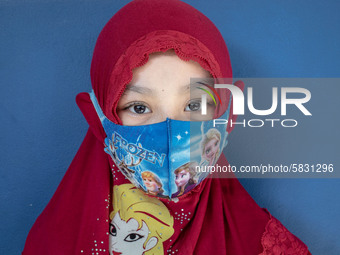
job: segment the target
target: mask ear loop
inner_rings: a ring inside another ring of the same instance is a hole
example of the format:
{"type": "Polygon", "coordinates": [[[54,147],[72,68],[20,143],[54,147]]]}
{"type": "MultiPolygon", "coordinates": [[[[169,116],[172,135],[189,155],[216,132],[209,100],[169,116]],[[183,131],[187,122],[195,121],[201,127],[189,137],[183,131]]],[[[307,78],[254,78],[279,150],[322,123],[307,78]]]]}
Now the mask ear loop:
{"type": "MultiPolygon", "coordinates": [[[[103,124],[104,120],[108,120],[107,118],[104,114],[100,106],[93,90],[89,93],[90,97],[90,98],[98,116],[102,124],[103,124]]],[[[116,153],[114,149],[113,141],[111,141],[109,137],[106,137],[104,140],[104,150],[111,158],[114,164],[116,164],[115,159],[115,157],[117,157],[116,153]]],[[[103,127],[105,131],[105,127],[103,125],[103,127]]]]}
{"type": "Polygon", "coordinates": [[[99,105],[99,104],[95,95],[94,91],[92,90],[89,94],[94,107],[101,122],[102,124],[104,120],[108,118],[104,115],[104,114],[100,106],[99,105]]]}

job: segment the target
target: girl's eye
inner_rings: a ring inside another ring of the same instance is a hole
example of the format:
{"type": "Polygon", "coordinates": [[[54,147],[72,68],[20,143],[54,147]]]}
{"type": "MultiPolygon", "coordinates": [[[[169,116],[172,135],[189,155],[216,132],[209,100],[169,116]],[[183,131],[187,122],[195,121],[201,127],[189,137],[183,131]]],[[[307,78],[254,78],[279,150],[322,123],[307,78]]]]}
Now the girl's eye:
{"type": "Polygon", "coordinates": [[[138,114],[143,114],[150,113],[151,111],[148,107],[140,103],[136,103],[126,107],[125,109],[127,109],[133,113],[138,114]]]}
{"type": "Polygon", "coordinates": [[[134,233],[130,233],[132,234],[127,235],[124,240],[124,241],[129,242],[134,242],[144,237],[144,236],[134,233]]]}
{"type": "Polygon", "coordinates": [[[115,226],[114,225],[110,223],[110,227],[109,230],[110,235],[115,236],[117,235],[117,231],[115,226]]]}
{"type": "Polygon", "coordinates": [[[209,154],[210,150],[211,149],[207,149],[206,152],[206,154],[209,154]]]}
{"type": "Polygon", "coordinates": [[[186,106],[185,111],[196,111],[200,110],[201,107],[201,103],[197,101],[193,101],[195,102],[191,102],[186,106]]]}

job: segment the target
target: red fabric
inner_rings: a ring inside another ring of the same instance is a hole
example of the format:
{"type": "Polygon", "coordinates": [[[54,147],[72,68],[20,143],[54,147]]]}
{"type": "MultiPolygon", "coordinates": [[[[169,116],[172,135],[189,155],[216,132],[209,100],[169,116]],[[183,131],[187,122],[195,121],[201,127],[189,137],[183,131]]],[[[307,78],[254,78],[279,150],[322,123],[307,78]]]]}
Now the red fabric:
{"type": "MultiPolygon", "coordinates": [[[[132,69],[145,63],[152,52],[173,49],[182,60],[195,60],[215,77],[232,77],[231,66],[227,48],[221,35],[215,26],[204,15],[185,3],[175,0],[135,0],[121,9],[106,25],[98,38],[94,52],[91,68],[91,78],[93,89],[104,112],[113,122],[120,123],[115,108],[122,93],[132,77],[132,69]]],[[[105,154],[103,142],[105,134],[87,93],[82,93],[77,96],[77,102],[90,127],[88,132],[77,154],[52,199],[35,223],[28,236],[23,255],[40,254],[108,254],[108,246],[109,214],[111,209],[111,194],[113,186],[128,182],[113,164],[109,156],[105,154]]],[[[307,248],[301,241],[291,234],[268,213],[257,205],[236,179],[206,179],[191,192],[181,197],[177,203],[160,198],[167,207],[174,218],[174,235],[164,242],[164,254],[252,254],[279,254],[276,247],[289,246],[290,252],[281,254],[307,254],[307,248]],[[278,233],[285,233],[284,237],[278,233]]],[[[228,165],[227,161],[222,154],[218,165],[228,165]]],[[[225,101],[227,97],[222,93],[221,98],[225,101]]],[[[225,110],[220,108],[218,114],[225,110]]],[[[231,114],[231,118],[237,118],[231,114]]]]}
{"type": "Polygon", "coordinates": [[[262,237],[262,244],[264,251],[259,255],[278,254],[310,254],[305,244],[303,243],[286,229],[278,220],[271,216],[271,218],[266,226],[266,230],[262,237]]]}

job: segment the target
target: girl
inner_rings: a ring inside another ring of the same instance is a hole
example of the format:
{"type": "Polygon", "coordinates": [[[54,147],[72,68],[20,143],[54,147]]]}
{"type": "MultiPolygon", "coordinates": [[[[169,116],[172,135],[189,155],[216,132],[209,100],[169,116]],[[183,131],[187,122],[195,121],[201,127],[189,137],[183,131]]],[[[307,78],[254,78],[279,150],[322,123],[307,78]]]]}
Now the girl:
{"type": "MultiPolygon", "coordinates": [[[[168,177],[162,180],[170,195],[173,189],[172,182],[174,178],[172,169],[176,167],[176,151],[181,149],[172,138],[174,134],[179,142],[186,132],[177,135],[172,128],[188,125],[190,115],[199,113],[199,101],[190,99],[190,93],[188,87],[190,77],[205,78],[232,78],[231,65],[227,48],[221,34],[208,18],[190,6],[178,0],[135,0],[124,7],[107,23],[98,38],[92,60],[91,70],[92,94],[84,93],[78,95],[77,102],[90,126],[89,130],[74,160],[52,199],[32,228],[27,239],[23,255],[38,254],[108,254],[108,248],[114,246],[112,242],[109,216],[117,199],[115,188],[128,183],[118,166],[104,150],[104,138],[111,138],[115,132],[122,134],[122,153],[134,153],[134,163],[139,156],[142,160],[139,166],[155,164],[167,169],[168,177]],[[148,143],[141,142],[145,147],[137,151],[133,144],[137,144],[140,137],[148,137],[148,143]],[[162,148],[163,144],[170,144],[170,147],[162,148]],[[157,153],[163,148],[163,153],[157,153]],[[134,141],[127,140],[133,137],[134,141]]],[[[163,242],[163,254],[255,254],[308,254],[308,248],[268,212],[260,208],[243,188],[237,179],[210,179],[203,181],[189,192],[182,194],[176,201],[160,198],[154,198],[165,206],[175,222],[161,220],[162,224],[173,227],[174,233],[163,242]]],[[[230,109],[229,119],[236,119],[228,105],[228,93],[221,91],[222,104],[214,108],[214,114],[217,118],[230,109]]],[[[135,170],[133,177],[136,183],[142,182],[140,172],[135,170]]],[[[223,154],[218,161],[218,165],[229,165],[223,154]]],[[[138,192],[132,193],[135,199],[139,199],[138,192]]],[[[153,243],[145,240],[148,247],[153,247],[153,243]]],[[[115,220],[124,220],[120,213],[115,220]]],[[[232,128],[226,127],[229,134],[232,128]]],[[[162,226],[156,231],[161,233],[162,226]]],[[[124,194],[120,199],[124,200],[124,194]]]]}

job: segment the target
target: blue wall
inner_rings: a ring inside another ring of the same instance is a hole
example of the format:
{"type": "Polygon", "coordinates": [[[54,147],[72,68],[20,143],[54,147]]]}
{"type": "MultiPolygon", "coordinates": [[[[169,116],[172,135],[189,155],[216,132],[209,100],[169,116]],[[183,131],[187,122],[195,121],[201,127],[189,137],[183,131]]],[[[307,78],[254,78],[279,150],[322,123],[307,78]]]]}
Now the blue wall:
{"type": "MultiPolygon", "coordinates": [[[[101,29],[112,15],[124,5],[123,1],[57,0],[44,1],[34,0],[0,1],[1,36],[0,47],[1,74],[0,97],[1,149],[0,160],[0,213],[2,222],[0,226],[0,254],[19,254],[23,248],[28,231],[53,194],[82,141],[87,129],[87,124],[77,107],[74,100],[77,93],[91,90],[89,68],[96,39],[101,29]]],[[[335,0],[329,1],[255,1],[251,0],[235,1],[208,1],[186,0],[209,17],[221,31],[228,45],[235,77],[340,77],[340,2],[335,0]]],[[[313,254],[340,254],[340,243],[338,239],[340,202],[339,203],[340,179],[241,179],[244,186],[261,207],[265,207],[289,229],[307,244],[313,254]]],[[[252,138],[236,129],[229,139],[228,158],[231,162],[236,162],[247,156],[243,140],[252,138]]],[[[266,150],[266,142],[259,142],[257,151],[266,150]]]]}

